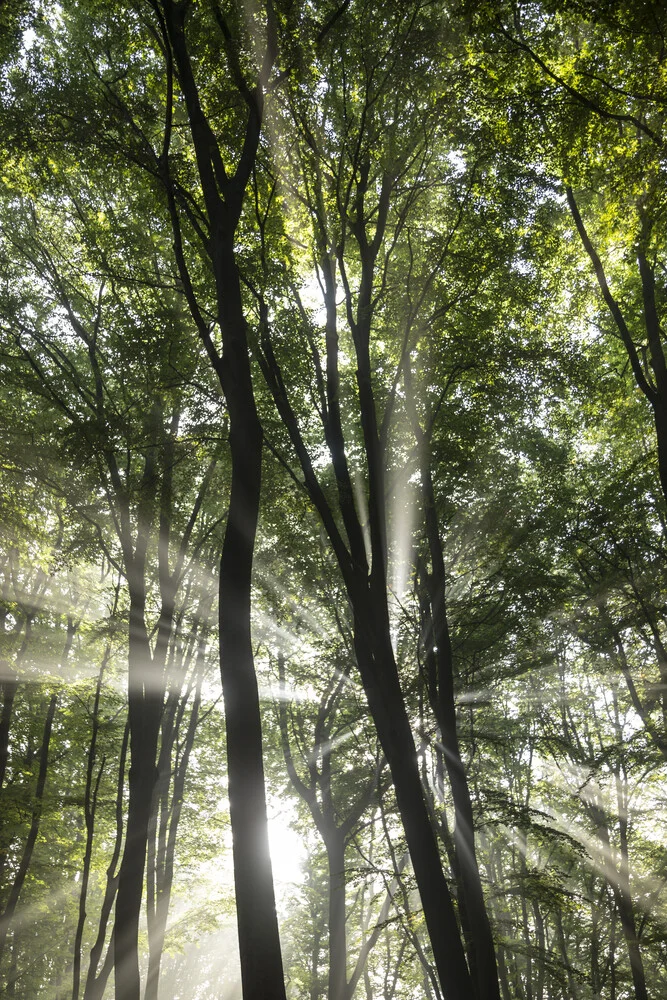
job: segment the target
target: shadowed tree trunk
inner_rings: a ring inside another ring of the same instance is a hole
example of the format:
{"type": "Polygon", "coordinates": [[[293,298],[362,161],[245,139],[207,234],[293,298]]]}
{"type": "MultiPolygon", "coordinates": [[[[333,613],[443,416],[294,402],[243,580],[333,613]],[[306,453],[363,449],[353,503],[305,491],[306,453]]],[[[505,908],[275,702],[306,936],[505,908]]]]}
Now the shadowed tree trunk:
{"type": "Polygon", "coordinates": [[[182,807],[186,775],[199,718],[205,654],[205,639],[202,634],[199,638],[193,677],[183,693],[176,690],[173,711],[169,705],[165,714],[158,767],[160,776],[154,801],[149,856],[149,880],[152,884],[148,902],[149,959],[144,1000],[157,1000],[159,980],[173,880],[176,840],[182,807]],[[174,752],[179,740],[184,713],[194,686],[194,696],[182,748],[173,761],[174,752]]]}
{"type": "Polygon", "coordinates": [[[0,716],[0,793],[4,782],[9,755],[9,736],[13,704],[18,685],[18,677],[6,661],[2,660],[0,664],[0,689],[2,696],[2,708],[0,716]]]}
{"type": "Polygon", "coordinates": [[[221,8],[216,6],[216,19],[231,78],[246,107],[243,146],[234,172],[227,172],[223,153],[202,106],[186,33],[187,5],[165,0],[154,7],[159,16],[167,63],[168,89],[164,145],[160,165],[170,210],[181,279],[190,309],[227,402],[230,429],[231,485],[228,515],[220,563],[219,592],[220,665],[225,709],[229,801],[232,832],[234,875],[243,995],[249,1000],[285,1000],[285,988],[269,849],[263,761],[260,705],[251,638],[251,584],[254,547],[259,515],[263,437],[255,403],[250,370],[248,338],[234,245],[248,182],[255,165],[263,114],[264,92],[276,55],[277,25],[270,1],[266,8],[266,44],[256,82],[251,84],[244,78],[239,52],[221,8]],[[171,135],[174,67],[185,102],[209,231],[204,246],[213,270],[217,303],[217,321],[222,339],[222,353],[216,351],[208,324],[201,314],[185,260],[175,188],[169,175],[169,146],[171,135]]]}
{"type": "Polygon", "coordinates": [[[53,723],[57,702],[57,696],[54,692],[49,699],[39,757],[39,768],[33,803],[30,829],[4,911],[0,917],[0,962],[1,962],[7,941],[7,937],[21,892],[32,858],[34,848],[39,831],[48,766],[48,757],[53,723]]]}
{"type": "MultiPolygon", "coordinates": [[[[74,944],[72,979],[72,1000],[78,1000],[80,990],[81,972],[81,953],[86,914],[87,895],[92,857],[95,820],[98,793],[105,763],[104,757],[98,769],[97,777],[94,778],[99,727],[99,710],[102,682],[111,652],[111,645],[107,644],[97,679],[91,718],[91,735],[87,758],[86,779],[84,794],[84,818],[86,833],[79,900],[79,909],[74,944]]],[[[117,586],[116,591],[116,606],[119,590],[117,586]]]]}
{"type": "MultiPolygon", "coordinates": [[[[47,709],[39,758],[39,765],[32,809],[31,824],[21,858],[8,898],[4,911],[0,917],[0,963],[6,946],[7,937],[23,885],[29,869],[40,826],[48,768],[48,759],[52,730],[58,699],[58,695],[54,692],[50,697],[47,709]]],[[[71,651],[76,630],[76,624],[70,615],[67,620],[67,629],[65,643],[60,663],[61,668],[65,667],[71,651]]]]}
{"type": "Polygon", "coordinates": [[[125,771],[129,739],[129,718],[125,726],[120,750],[115,813],[116,827],[113,852],[106,873],[105,887],[98,924],[98,933],[91,949],[83,1000],[101,1000],[105,990],[108,979],[113,967],[113,933],[102,968],[98,973],[109,921],[113,907],[118,883],[118,877],[116,869],[121,853],[124,822],[123,791],[125,784],[125,771]]]}

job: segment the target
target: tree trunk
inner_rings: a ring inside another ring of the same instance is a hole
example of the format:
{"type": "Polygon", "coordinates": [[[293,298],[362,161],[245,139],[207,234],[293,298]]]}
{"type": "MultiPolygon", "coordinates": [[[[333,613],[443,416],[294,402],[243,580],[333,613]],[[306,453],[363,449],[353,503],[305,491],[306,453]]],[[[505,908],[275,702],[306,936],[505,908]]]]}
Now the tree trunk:
{"type": "MultiPolygon", "coordinates": [[[[440,730],[445,760],[455,811],[454,844],[466,919],[466,937],[470,946],[470,965],[478,1000],[500,1000],[498,973],[492,931],[485,904],[476,853],[472,802],[458,739],[454,683],[454,665],[446,602],[446,573],[435,504],[435,496],[429,463],[425,462],[422,469],[425,520],[432,572],[424,575],[429,594],[432,618],[432,643],[429,654],[435,658],[437,678],[436,698],[432,705],[440,730]]],[[[423,433],[418,433],[419,443],[423,453],[427,444],[423,433]]]]}
{"type": "Polygon", "coordinates": [[[627,836],[623,829],[626,821],[620,816],[621,832],[621,858],[620,873],[615,867],[606,815],[597,805],[591,804],[589,808],[596,822],[597,834],[601,843],[603,855],[603,870],[614,897],[628,954],[636,1000],[648,1000],[648,995],[642,957],[637,936],[633,904],[629,881],[629,866],[627,848],[627,836]]]}
{"type": "Polygon", "coordinates": [[[430,939],[437,971],[446,1000],[470,1000],[475,994],[465,957],[452,899],[443,871],[440,855],[423,792],[414,741],[401,690],[390,637],[386,600],[380,606],[370,594],[365,607],[355,606],[354,644],[358,664],[370,711],[376,725],[378,736],[389,765],[430,939]]]}
{"type": "MultiPolygon", "coordinates": [[[[123,828],[123,792],[125,781],[125,769],[129,739],[129,718],[125,726],[120,754],[116,798],[116,832],[113,853],[107,868],[105,889],[100,914],[96,939],[91,949],[89,964],[83,996],[83,1000],[101,1000],[111,968],[111,961],[105,961],[98,977],[98,969],[104,945],[109,918],[112,910],[118,883],[116,868],[121,851],[123,828]]],[[[113,939],[110,943],[107,957],[111,959],[113,955],[113,939]]]]}
{"type": "Polygon", "coordinates": [[[141,986],[139,967],[138,938],[151,805],[155,783],[157,779],[156,756],[163,701],[163,679],[157,674],[145,627],[145,583],[140,569],[131,566],[128,576],[130,595],[129,653],[128,661],[128,713],[130,733],[130,766],[128,778],[129,793],[125,844],[119,872],[115,914],[114,946],[115,1000],[140,1000],[141,986]]]}
{"type": "MultiPolygon", "coordinates": [[[[181,812],[185,781],[189,759],[194,743],[201,700],[201,684],[202,678],[200,673],[181,758],[175,769],[171,807],[168,811],[168,829],[164,831],[165,840],[164,855],[159,861],[160,868],[156,874],[156,902],[153,928],[149,928],[149,962],[144,1000],[157,1000],[161,960],[163,951],[173,879],[173,866],[178,828],[181,812]]],[[[180,714],[172,731],[171,749],[179,736],[180,714]]],[[[203,644],[202,642],[200,667],[203,667],[203,644]]]]}
{"type": "Polygon", "coordinates": [[[194,318],[222,388],[228,406],[230,427],[231,487],[228,516],[220,562],[219,597],[220,664],[225,711],[228,781],[242,986],[245,1000],[286,1000],[268,837],[260,705],[251,639],[251,577],[260,498],[263,440],[252,385],[247,334],[239,274],[234,255],[235,234],[242,210],[245,191],[257,153],[263,113],[263,93],[276,53],[276,23],[270,3],[267,7],[267,43],[257,84],[251,94],[244,80],[240,87],[248,106],[243,148],[234,174],[226,176],[222,152],[201,104],[185,33],[186,5],[162,0],[169,73],[172,55],[187,108],[194,151],[211,233],[206,245],[215,278],[218,321],[222,337],[222,357],[211,343],[209,327],[202,318],[184,258],[179,216],[168,168],[168,135],[164,151],[164,167],[179,269],[194,318]]]}
{"type": "Polygon", "coordinates": [[[72,979],[72,1000],[78,1000],[80,990],[82,941],[86,916],[87,895],[92,855],[97,796],[104,765],[104,760],[98,772],[96,781],[93,780],[97,747],[97,738],[99,727],[99,707],[103,677],[111,652],[111,646],[107,645],[97,679],[92,715],[92,732],[87,758],[86,782],[84,796],[84,817],[86,829],[86,837],[79,898],[79,909],[74,944],[72,979]]]}
{"type": "Polygon", "coordinates": [[[220,663],[225,710],[229,800],[233,843],[234,874],[243,995],[248,1000],[285,1000],[285,991],[268,836],[260,704],[251,640],[251,573],[258,518],[261,475],[262,435],[254,404],[245,338],[233,344],[233,361],[223,385],[230,412],[230,443],[232,468],[230,505],[220,564],[219,601],[220,663]]]}
{"type": "Polygon", "coordinates": [[[329,1000],[346,1000],[347,992],[346,905],[345,845],[344,838],[338,829],[329,830],[325,839],[328,867],[328,897],[329,971],[327,995],[329,1000]]]}
{"type": "Polygon", "coordinates": [[[57,702],[57,696],[54,692],[50,698],[47,710],[39,759],[39,768],[34,800],[31,823],[28,836],[14,881],[11,888],[5,909],[0,918],[0,963],[6,946],[7,936],[20,894],[28,871],[39,830],[48,766],[48,756],[53,723],[57,702]]]}
{"type": "Polygon", "coordinates": [[[2,693],[2,709],[0,717],[0,793],[3,786],[9,755],[9,733],[14,699],[18,685],[18,677],[11,669],[6,661],[2,660],[0,664],[0,689],[2,693]]]}

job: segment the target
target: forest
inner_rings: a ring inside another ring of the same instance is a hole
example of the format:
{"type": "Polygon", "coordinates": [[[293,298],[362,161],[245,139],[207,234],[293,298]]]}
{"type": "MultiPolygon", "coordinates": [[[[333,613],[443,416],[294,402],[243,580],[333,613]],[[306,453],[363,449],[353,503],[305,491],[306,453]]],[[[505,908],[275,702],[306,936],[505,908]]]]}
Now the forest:
{"type": "Polygon", "coordinates": [[[667,5],[652,0],[0,0],[0,998],[30,1000],[663,1000],[667,995],[667,324],[667,5]]]}

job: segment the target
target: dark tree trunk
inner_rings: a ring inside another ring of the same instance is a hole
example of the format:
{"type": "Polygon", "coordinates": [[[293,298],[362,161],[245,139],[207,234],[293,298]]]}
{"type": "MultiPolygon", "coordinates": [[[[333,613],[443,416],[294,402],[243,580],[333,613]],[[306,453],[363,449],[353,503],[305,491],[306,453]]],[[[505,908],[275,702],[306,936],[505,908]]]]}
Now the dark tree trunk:
{"type": "Polygon", "coordinates": [[[370,595],[365,607],[355,606],[355,650],[362,681],[381,744],[390,768],[396,796],[423,908],[436,967],[446,1000],[471,1000],[474,990],[465,957],[451,895],[443,872],[441,859],[423,792],[413,736],[401,690],[390,638],[388,619],[385,628],[377,626],[387,617],[386,599],[382,599],[382,607],[370,595]]]}
{"type": "Polygon", "coordinates": [[[100,766],[96,780],[94,780],[99,724],[99,709],[102,681],[110,654],[110,646],[107,646],[98,676],[96,685],[92,715],[92,730],[87,759],[86,782],[84,796],[84,815],[86,835],[79,900],[79,910],[74,942],[72,981],[72,1000],[78,1000],[80,990],[81,970],[81,953],[86,914],[87,894],[92,856],[94,829],[98,790],[105,762],[100,766]]]}
{"type": "Polygon", "coordinates": [[[135,748],[133,753],[131,744],[130,756],[128,813],[125,845],[119,875],[115,914],[114,937],[115,1000],[140,1000],[141,988],[138,952],[138,938],[151,801],[156,777],[155,763],[149,754],[143,759],[135,738],[135,748]]]}
{"type": "MultiPolygon", "coordinates": [[[[149,962],[144,1000],[157,1000],[159,979],[173,879],[173,869],[177,835],[182,806],[185,782],[190,755],[194,744],[201,700],[201,677],[200,673],[180,760],[176,763],[171,800],[171,808],[167,809],[165,818],[166,828],[161,831],[159,839],[165,843],[156,862],[155,908],[153,927],[149,926],[149,962]]],[[[172,751],[180,731],[181,712],[179,712],[168,743],[172,751]]],[[[202,670],[204,648],[202,643],[199,665],[202,670]]]]}
{"type": "MultiPolygon", "coordinates": [[[[230,444],[232,468],[230,506],[220,565],[219,603],[220,663],[225,710],[229,797],[233,844],[234,872],[243,993],[247,1000],[256,998],[284,1000],[285,990],[268,837],[260,706],[251,639],[251,573],[259,509],[262,450],[262,434],[255,408],[245,337],[245,323],[239,314],[236,335],[226,352],[229,365],[222,380],[230,414],[230,444]]],[[[227,273],[232,279],[234,298],[241,310],[237,271],[231,266],[227,273]]],[[[218,294],[225,297],[224,287],[218,294]]]]}
{"type": "Polygon", "coordinates": [[[163,706],[163,681],[151,652],[145,625],[145,587],[142,570],[129,572],[130,607],[128,681],[128,712],[130,735],[130,766],[128,778],[129,792],[125,842],[118,878],[115,914],[114,943],[115,1000],[140,1000],[141,986],[139,967],[138,939],[147,845],[153,791],[157,777],[156,762],[160,720],[163,706]]]}
{"type": "Polygon", "coordinates": [[[9,733],[14,699],[18,685],[18,678],[4,659],[0,664],[0,690],[2,694],[2,708],[0,718],[0,793],[2,789],[9,757],[9,733]]]}
{"type": "MultiPolygon", "coordinates": [[[[500,1000],[498,973],[492,932],[484,899],[476,852],[472,802],[458,739],[454,683],[454,665],[446,602],[446,573],[435,503],[435,496],[429,462],[424,462],[422,469],[425,523],[432,571],[424,574],[431,611],[431,642],[426,656],[435,660],[436,688],[432,695],[432,707],[440,730],[446,767],[455,811],[454,844],[465,918],[465,934],[469,947],[469,961],[478,1000],[500,1000]]],[[[423,454],[426,448],[426,439],[419,429],[419,444],[423,454]]]]}
{"type": "Polygon", "coordinates": [[[32,858],[34,848],[38,835],[48,768],[48,757],[53,723],[57,702],[57,696],[54,692],[51,696],[48,704],[39,759],[39,768],[32,812],[31,824],[18,869],[11,888],[5,909],[0,918],[0,963],[6,946],[7,936],[18,901],[32,858]]]}
{"type": "Polygon", "coordinates": [[[100,914],[96,939],[91,949],[88,972],[87,971],[83,1000],[101,1000],[112,967],[113,953],[113,939],[110,943],[107,957],[98,976],[98,970],[106,937],[106,933],[117,889],[118,879],[115,869],[121,854],[123,827],[123,792],[125,781],[125,769],[129,739],[129,718],[125,726],[120,754],[116,798],[116,832],[113,852],[106,873],[106,884],[100,914]]]}
{"type": "MultiPolygon", "coordinates": [[[[231,487],[228,516],[220,563],[219,600],[220,664],[225,709],[228,781],[242,984],[245,1000],[286,1000],[268,837],[260,705],[251,639],[251,576],[259,510],[263,440],[252,385],[247,334],[238,269],[235,262],[234,243],[246,188],[257,154],[263,111],[263,93],[276,53],[276,25],[271,4],[267,5],[267,45],[256,85],[250,90],[245,80],[236,80],[248,108],[243,147],[234,174],[228,175],[223,164],[223,154],[202,108],[185,35],[186,6],[166,0],[161,5],[169,61],[173,57],[187,108],[195,155],[210,229],[206,245],[215,278],[218,320],[222,338],[222,357],[212,344],[207,323],[202,319],[183,254],[179,216],[168,171],[168,132],[165,137],[164,168],[180,273],[194,319],[220,382],[228,406],[230,427],[231,487]]],[[[236,55],[231,56],[232,74],[238,74],[236,55]]],[[[220,9],[221,31],[229,35],[220,9]]]]}

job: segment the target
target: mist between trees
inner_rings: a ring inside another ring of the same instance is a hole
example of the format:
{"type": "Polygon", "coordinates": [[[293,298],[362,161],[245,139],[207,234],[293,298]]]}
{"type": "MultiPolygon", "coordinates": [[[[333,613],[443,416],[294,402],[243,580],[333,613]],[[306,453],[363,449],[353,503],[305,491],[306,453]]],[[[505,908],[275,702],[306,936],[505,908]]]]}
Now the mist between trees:
{"type": "Polygon", "coordinates": [[[0,8],[0,995],[19,1000],[658,1000],[667,995],[667,365],[665,360],[667,17],[662,3],[233,0],[5,1],[0,8]]]}

